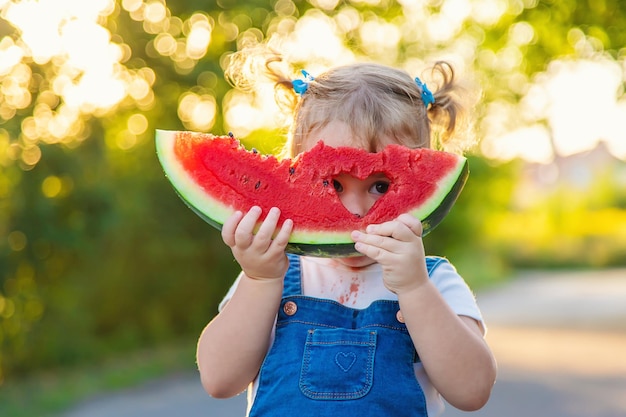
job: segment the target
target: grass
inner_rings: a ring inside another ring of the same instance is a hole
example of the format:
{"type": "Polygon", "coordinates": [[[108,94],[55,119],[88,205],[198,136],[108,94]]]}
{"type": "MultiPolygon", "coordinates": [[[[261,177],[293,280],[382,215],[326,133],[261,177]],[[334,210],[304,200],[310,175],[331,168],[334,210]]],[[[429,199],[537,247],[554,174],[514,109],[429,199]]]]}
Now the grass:
{"type": "Polygon", "coordinates": [[[100,364],[72,369],[62,369],[35,375],[17,381],[6,381],[0,388],[0,416],[23,417],[51,417],[59,414],[80,402],[95,396],[135,386],[150,380],[182,372],[192,372],[195,368],[195,341],[186,341],[178,344],[156,348],[152,350],[134,352],[125,356],[103,360],[100,364]]]}

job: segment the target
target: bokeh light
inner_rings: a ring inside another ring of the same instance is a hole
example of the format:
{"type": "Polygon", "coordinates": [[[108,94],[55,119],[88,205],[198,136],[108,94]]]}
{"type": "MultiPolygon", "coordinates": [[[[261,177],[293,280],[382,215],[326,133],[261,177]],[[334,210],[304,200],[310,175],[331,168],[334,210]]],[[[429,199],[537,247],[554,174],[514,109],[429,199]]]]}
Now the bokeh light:
{"type": "Polygon", "coordinates": [[[613,60],[593,60],[562,61],[556,60],[550,64],[547,71],[538,75],[529,85],[519,107],[500,103],[491,103],[489,113],[485,120],[484,130],[487,134],[481,148],[485,155],[491,158],[509,160],[518,157],[534,162],[550,163],[555,155],[567,156],[591,150],[603,140],[616,157],[625,157],[626,131],[622,122],[626,119],[626,101],[617,98],[623,81],[623,72],[619,65],[613,60]],[[511,121],[508,126],[503,125],[503,120],[511,121]]]}
{"type": "MultiPolygon", "coordinates": [[[[132,51],[119,36],[112,36],[105,19],[116,12],[117,2],[113,0],[96,0],[87,2],[74,0],[30,0],[18,2],[5,2],[0,6],[1,16],[19,32],[19,37],[3,37],[0,41],[0,119],[7,120],[14,118],[19,110],[32,108],[32,114],[24,118],[20,135],[10,139],[19,148],[19,158],[24,169],[30,169],[41,160],[39,142],[72,144],[84,140],[89,133],[87,122],[90,116],[103,117],[132,102],[140,110],[149,111],[156,103],[153,87],[157,77],[153,69],[146,67],[128,67],[124,64],[132,57],[132,51]],[[33,73],[31,63],[36,65],[43,74],[33,73]]],[[[195,12],[185,20],[172,15],[164,0],[122,0],[120,5],[135,20],[142,23],[145,31],[155,36],[150,44],[156,53],[171,60],[177,72],[184,74],[189,73],[206,54],[210,46],[215,23],[209,15],[203,12],[195,12]]],[[[213,126],[217,109],[215,98],[209,94],[191,95],[182,92],[180,113],[185,125],[191,129],[206,130],[213,126]]],[[[127,150],[136,144],[139,136],[147,133],[147,123],[138,116],[130,117],[127,133],[114,141],[127,150]]]]}

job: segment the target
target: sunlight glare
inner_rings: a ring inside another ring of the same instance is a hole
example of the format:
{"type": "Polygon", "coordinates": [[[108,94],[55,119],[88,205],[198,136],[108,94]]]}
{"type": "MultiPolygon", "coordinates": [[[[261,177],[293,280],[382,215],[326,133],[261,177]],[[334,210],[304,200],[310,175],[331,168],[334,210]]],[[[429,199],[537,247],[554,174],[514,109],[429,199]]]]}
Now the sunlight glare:
{"type": "Polygon", "coordinates": [[[0,39],[0,76],[4,76],[8,74],[18,63],[20,63],[24,55],[23,50],[19,47],[15,45],[14,40],[7,36],[0,39]]]}
{"type": "Polygon", "coordinates": [[[474,20],[479,23],[487,26],[496,24],[507,10],[508,6],[508,0],[473,0],[472,13],[471,13],[474,20]]]}
{"type": "Polygon", "coordinates": [[[315,7],[325,10],[334,10],[337,6],[339,2],[339,0],[310,0],[310,3],[315,7]]]}
{"type": "MultiPolygon", "coordinates": [[[[318,64],[317,66],[321,68],[329,65],[339,65],[354,61],[354,54],[343,44],[338,32],[335,22],[329,17],[318,11],[309,11],[302,18],[297,21],[293,33],[283,39],[282,47],[291,60],[318,64]]],[[[313,67],[309,67],[311,71],[315,72],[313,67]]]]}
{"type": "Polygon", "coordinates": [[[365,4],[375,6],[381,3],[381,0],[352,0],[352,3],[363,4],[365,4]]]}
{"type": "MultiPolygon", "coordinates": [[[[122,42],[118,36],[114,42],[109,30],[100,23],[115,11],[117,2],[113,0],[25,0],[3,4],[1,16],[19,31],[19,37],[14,40],[7,36],[0,41],[0,87],[3,99],[0,103],[0,117],[6,120],[13,118],[17,110],[33,106],[32,116],[23,118],[19,146],[22,150],[19,155],[24,169],[31,169],[42,157],[37,142],[54,143],[61,142],[73,147],[88,135],[83,117],[88,114],[100,117],[116,108],[127,96],[134,100],[140,109],[148,109],[155,102],[152,90],[154,74],[144,68],[130,70],[122,64],[130,58],[130,47],[122,42]],[[40,74],[33,74],[27,61],[49,65],[48,83],[32,98],[31,89],[34,82],[39,82],[40,74]]],[[[154,0],[147,4],[140,0],[124,0],[122,6],[140,12],[147,18],[154,20],[166,17],[169,13],[163,0],[154,0]]]]}
{"type": "Polygon", "coordinates": [[[431,39],[436,42],[445,42],[449,40],[457,33],[460,28],[454,24],[453,20],[449,17],[445,15],[441,14],[436,14],[438,15],[433,15],[425,22],[428,33],[431,39]]]}
{"type": "Polygon", "coordinates": [[[5,10],[4,18],[21,31],[21,39],[29,49],[35,62],[42,64],[47,63],[53,56],[57,55],[63,50],[61,36],[59,32],[60,27],[71,22],[95,20],[100,15],[111,14],[115,3],[111,0],[92,0],[88,1],[78,0],[27,0],[9,4],[5,10]]]}
{"type": "Polygon", "coordinates": [[[167,16],[167,10],[164,1],[154,0],[146,3],[143,10],[143,14],[144,20],[150,23],[156,24],[162,22],[167,16]]]}
{"type": "Polygon", "coordinates": [[[163,33],[159,33],[154,40],[154,46],[158,53],[164,56],[173,56],[177,49],[177,42],[175,38],[170,34],[165,32],[163,33]]]}
{"type": "Polygon", "coordinates": [[[127,127],[129,132],[134,135],[142,135],[147,131],[149,123],[145,115],[139,113],[135,113],[130,116],[127,121],[127,127]]]}
{"type": "Polygon", "coordinates": [[[126,85],[109,72],[108,77],[104,76],[106,69],[102,69],[101,74],[94,72],[85,73],[76,83],[69,83],[64,90],[65,103],[71,106],[92,112],[101,109],[107,109],[119,103],[126,95],[126,85]]]}
{"type": "Polygon", "coordinates": [[[531,43],[535,37],[535,31],[533,27],[528,23],[524,21],[513,24],[509,29],[509,39],[518,45],[525,45],[531,43]]]}
{"type": "Polygon", "coordinates": [[[194,17],[199,17],[192,22],[190,31],[187,37],[186,52],[189,57],[193,59],[201,59],[206,53],[211,40],[212,30],[212,25],[204,15],[198,14],[194,15],[194,17]]]}
{"type": "Polygon", "coordinates": [[[363,23],[360,28],[359,33],[362,40],[364,49],[370,53],[381,57],[385,57],[387,62],[395,62],[398,52],[398,45],[401,39],[401,34],[397,25],[382,20],[376,20],[372,19],[363,23]]]}
{"type": "Polygon", "coordinates": [[[129,12],[135,12],[139,10],[143,5],[143,0],[122,0],[121,4],[124,9],[129,12]]]}
{"type": "Polygon", "coordinates": [[[357,10],[349,7],[343,7],[340,12],[336,14],[334,18],[338,28],[338,30],[345,34],[353,30],[357,29],[360,25],[362,20],[360,15],[357,10]]]}
{"type": "Polygon", "coordinates": [[[548,163],[556,155],[567,156],[591,150],[603,140],[615,157],[626,158],[626,130],[623,125],[626,118],[626,101],[617,101],[620,85],[625,81],[619,64],[610,60],[574,60],[570,61],[553,61],[546,72],[537,75],[521,101],[520,111],[516,114],[504,112],[503,107],[490,106],[485,122],[488,134],[481,145],[483,152],[490,157],[507,160],[519,157],[534,162],[548,163]],[[507,126],[501,121],[509,121],[507,126]],[[553,145],[551,151],[546,147],[553,145]]]}
{"type": "Polygon", "coordinates": [[[626,160],[626,100],[621,100],[617,102],[611,114],[607,115],[607,122],[606,126],[605,137],[608,148],[611,153],[622,160],[626,160]]]}
{"type": "Polygon", "coordinates": [[[217,104],[214,97],[208,94],[200,95],[190,92],[182,95],[179,102],[178,111],[178,116],[187,128],[191,130],[206,131],[212,128],[214,123],[217,109],[217,104]]]}
{"type": "MultiPolygon", "coordinates": [[[[624,141],[624,133],[616,135],[615,128],[607,134],[607,127],[615,125],[618,119],[621,126],[620,131],[624,132],[623,113],[620,119],[616,117],[620,113],[617,104],[617,93],[623,79],[619,66],[611,61],[555,61],[549,65],[548,72],[537,78],[537,86],[545,91],[549,104],[538,112],[535,108],[534,115],[539,116],[545,110],[544,115],[551,127],[555,148],[558,154],[565,156],[589,150],[596,146],[601,139],[610,142],[624,141]]],[[[523,102],[532,109],[534,101],[532,96],[526,96],[523,102]]]]}
{"type": "Polygon", "coordinates": [[[29,68],[26,64],[20,63],[13,67],[11,72],[0,82],[0,90],[4,103],[5,104],[15,109],[23,109],[28,107],[31,103],[32,97],[29,88],[31,73],[30,66],[29,68]]]}
{"type": "Polygon", "coordinates": [[[472,5],[470,4],[470,0],[446,0],[441,9],[441,13],[447,17],[454,25],[458,26],[469,17],[472,11],[472,5]]]}
{"type": "Polygon", "coordinates": [[[61,31],[61,42],[63,49],[68,55],[68,64],[78,69],[85,71],[100,71],[100,69],[109,67],[120,58],[115,49],[111,48],[110,39],[110,32],[96,23],[83,20],[74,20],[62,26],[61,31]]]}
{"type": "Polygon", "coordinates": [[[45,64],[54,56],[58,54],[62,51],[61,43],[58,29],[60,23],[65,17],[65,11],[51,0],[39,2],[30,0],[17,3],[10,3],[5,12],[4,18],[21,31],[20,38],[29,50],[34,61],[39,64],[45,64]]]}
{"type": "Polygon", "coordinates": [[[127,87],[129,95],[136,100],[141,101],[145,98],[148,97],[151,91],[150,85],[145,79],[140,76],[134,76],[130,82],[127,87]]]}
{"type": "Polygon", "coordinates": [[[497,141],[485,141],[481,144],[483,152],[491,158],[502,160],[510,160],[519,157],[527,161],[532,162],[546,164],[551,162],[554,156],[550,142],[549,134],[545,127],[540,125],[532,125],[506,134],[498,138],[497,141]]]}
{"type": "Polygon", "coordinates": [[[273,87],[268,85],[259,86],[259,93],[255,95],[251,95],[237,90],[231,90],[225,96],[223,104],[225,111],[224,117],[226,126],[229,130],[234,132],[237,137],[245,137],[255,130],[265,128],[274,128],[279,124],[276,119],[275,115],[279,114],[279,109],[274,99],[273,87]]]}
{"type": "Polygon", "coordinates": [[[38,146],[34,145],[24,147],[22,150],[21,157],[22,162],[28,166],[31,167],[37,164],[41,158],[42,155],[41,150],[38,146]]]}

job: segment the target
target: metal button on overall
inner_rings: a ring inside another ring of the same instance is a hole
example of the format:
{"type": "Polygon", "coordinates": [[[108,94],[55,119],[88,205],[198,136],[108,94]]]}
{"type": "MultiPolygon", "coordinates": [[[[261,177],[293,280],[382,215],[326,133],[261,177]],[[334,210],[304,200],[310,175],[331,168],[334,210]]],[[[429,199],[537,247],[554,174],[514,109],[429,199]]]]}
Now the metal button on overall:
{"type": "Polygon", "coordinates": [[[298,308],[296,303],[292,301],[289,301],[284,304],[283,309],[286,315],[291,316],[292,316],[296,313],[298,308]]]}
{"type": "Polygon", "coordinates": [[[401,310],[398,310],[396,314],[396,318],[398,322],[403,323],[405,323],[405,321],[402,313],[401,310]]]}

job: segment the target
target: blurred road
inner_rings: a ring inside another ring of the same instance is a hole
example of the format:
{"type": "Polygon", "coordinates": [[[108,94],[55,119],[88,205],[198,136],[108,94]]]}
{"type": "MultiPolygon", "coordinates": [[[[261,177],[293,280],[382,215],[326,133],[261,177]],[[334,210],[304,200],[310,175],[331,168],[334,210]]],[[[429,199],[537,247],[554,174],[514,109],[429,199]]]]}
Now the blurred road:
{"type": "Polygon", "coordinates": [[[489,329],[487,338],[499,363],[499,376],[490,401],[480,412],[464,413],[449,407],[444,414],[445,417],[528,417],[626,417],[626,269],[605,271],[566,273],[527,273],[500,287],[477,295],[489,329]]]}
{"type": "MultiPolygon", "coordinates": [[[[478,300],[489,328],[487,338],[499,362],[499,376],[490,401],[481,411],[467,413],[448,407],[443,417],[626,417],[626,269],[603,271],[548,273],[544,272],[526,273],[503,285],[478,294],[478,300]]],[[[141,416],[162,417],[236,417],[245,415],[245,394],[229,400],[216,400],[206,396],[196,374],[175,376],[161,381],[156,381],[135,389],[92,399],[73,408],[60,417],[137,417],[141,416]]]]}

